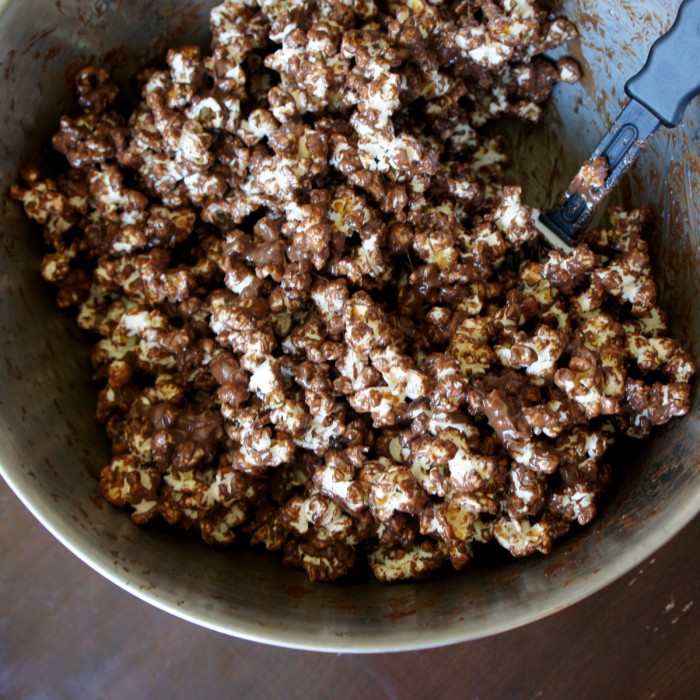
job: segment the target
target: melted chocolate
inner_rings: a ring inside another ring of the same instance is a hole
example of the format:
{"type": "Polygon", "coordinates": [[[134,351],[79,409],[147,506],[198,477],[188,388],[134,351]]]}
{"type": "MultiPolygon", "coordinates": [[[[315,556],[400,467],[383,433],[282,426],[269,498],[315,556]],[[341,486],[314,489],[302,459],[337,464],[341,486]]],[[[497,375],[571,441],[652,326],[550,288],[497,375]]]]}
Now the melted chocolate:
{"type": "Polygon", "coordinates": [[[228,360],[224,358],[218,358],[211,362],[210,367],[211,374],[220,385],[233,383],[237,379],[239,371],[239,367],[232,358],[228,360]]]}
{"type": "Polygon", "coordinates": [[[153,405],[146,413],[146,417],[152,424],[156,431],[167,430],[171,428],[175,422],[177,413],[177,409],[167,402],[153,405]]]}
{"type": "Polygon", "coordinates": [[[522,413],[516,411],[508,404],[505,395],[498,389],[492,391],[482,399],[482,407],[489,423],[503,444],[507,447],[516,442],[521,442],[529,439],[530,435],[529,427],[522,413]]]}
{"type": "Polygon", "coordinates": [[[268,265],[284,265],[287,261],[285,252],[287,245],[285,241],[279,240],[265,241],[247,245],[243,253],[245,260],[257,267],[268,265]]]}

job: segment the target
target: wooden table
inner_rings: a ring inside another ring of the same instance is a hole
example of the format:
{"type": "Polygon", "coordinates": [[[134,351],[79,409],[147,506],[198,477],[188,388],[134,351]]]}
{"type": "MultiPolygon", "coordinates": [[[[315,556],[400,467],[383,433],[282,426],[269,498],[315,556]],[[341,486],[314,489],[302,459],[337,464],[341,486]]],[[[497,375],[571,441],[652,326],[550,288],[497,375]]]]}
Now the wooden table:
{"type": "Polygon", "coordinates": [[[138,700],[142,698],[304,698],[364,698],[371,700],[382,698],[546,698],[687,699],[700,697],[700,562],[697,543],[700,539],[700,517],[633,572],[588,599],[556,615],[517,630],[485,639],[432,651],[376,655],[332,655],[279,649],[230,638],[181,621],[144,603],[105,580],[68,552],[42,528],[0,480],[0,698],[61,698],[72,700],[107,698],[138,700]]]}

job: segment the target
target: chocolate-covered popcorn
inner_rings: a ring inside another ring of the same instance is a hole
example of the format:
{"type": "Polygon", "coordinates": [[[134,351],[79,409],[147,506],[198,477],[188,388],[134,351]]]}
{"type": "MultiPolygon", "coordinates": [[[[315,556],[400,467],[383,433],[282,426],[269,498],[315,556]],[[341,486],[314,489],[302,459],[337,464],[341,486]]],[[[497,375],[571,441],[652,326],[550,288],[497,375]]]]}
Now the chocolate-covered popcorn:
{"type": "Polygon", "coordinates": [[[99,385],[97,415],[112,443],[113,459],[102,469],[100,486],[107,501],[127,509],[139,526],[159,516],[171,525],[198,531],[208,545],[222,546],[241,541],[266,548],[317,582],[346,577],[360,562],[384,582],[427,577],[444,566],[461,569],[490,541],[518,557],[548,551],[572,526],[589,524],[612,477],[605,453],[617,434],[639,437],[689,410],[693,359],[668,332],[644,236],[652,218],[647,210],[610,209],[608,224],[587,234],[571,254],[536,251],[532,210],[522,201],[521,187],[507,183],[497,121],[505,115],[537,123],[555,84],[577,82],[581,68],[569,57],[553,61],[542,55],[576,37],[575,27],[529,0],[479,0],[452,4],[437,0],[226,0],[211,11],[212,49],[189,46],[169,50],[163,62],[136,75],[137,101],[125,109],[107,72],[87,66],[74,79],[80,111],[62,118],[52,144],[68,163],[57,174],[26,167],[12,194],[42,231],[47,248],[40,274],[58,289],[58,305],[76,308],[79,326],[97,336],[90,359],[99,385]]]}

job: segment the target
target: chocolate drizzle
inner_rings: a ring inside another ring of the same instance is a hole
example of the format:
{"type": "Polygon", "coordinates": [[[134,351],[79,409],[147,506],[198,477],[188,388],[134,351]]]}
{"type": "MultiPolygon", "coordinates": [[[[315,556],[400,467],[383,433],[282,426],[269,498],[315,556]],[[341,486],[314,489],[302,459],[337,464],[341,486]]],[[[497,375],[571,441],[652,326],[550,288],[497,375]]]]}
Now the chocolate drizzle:
{"type": "Polygon", "coordinates": [[[483,411],[490,425],[505,447],[509,449],[515,443],[526,441],[530,438],[530,430],[527,422],[521,412],[516,410],[509,404],[505,395],[500,390],[495,389],[482,399],[483,411]]]}

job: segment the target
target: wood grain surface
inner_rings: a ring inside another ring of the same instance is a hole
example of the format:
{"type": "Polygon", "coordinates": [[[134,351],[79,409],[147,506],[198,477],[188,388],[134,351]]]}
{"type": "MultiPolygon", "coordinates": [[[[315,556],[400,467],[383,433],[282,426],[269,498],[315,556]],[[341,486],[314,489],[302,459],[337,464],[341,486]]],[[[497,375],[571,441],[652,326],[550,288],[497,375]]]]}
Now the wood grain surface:
{"type": "Polygon", "coordinates": [[[149,606],[94,573],[45,532],[0,479],[0,699],[20,699],[179,698],[338,698],[434,698],[571,698],[575,700],[615,698],[689,699],[700,697],[700,562],[698,555],[700,517],[663,548],[649,557],[640,567],[592,597],[553,616],[514,631],[481,640],[430,651],[374,655],[333,655],[286,650],[242,641],[194,626],[149,606]]]}

